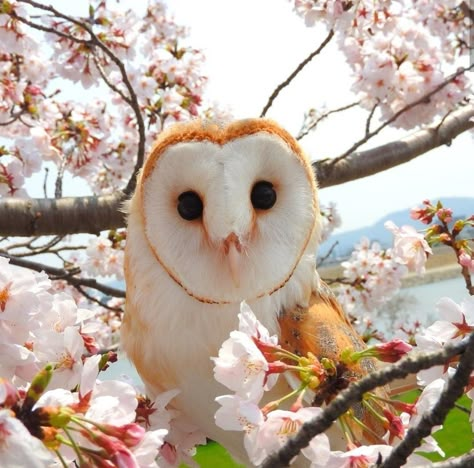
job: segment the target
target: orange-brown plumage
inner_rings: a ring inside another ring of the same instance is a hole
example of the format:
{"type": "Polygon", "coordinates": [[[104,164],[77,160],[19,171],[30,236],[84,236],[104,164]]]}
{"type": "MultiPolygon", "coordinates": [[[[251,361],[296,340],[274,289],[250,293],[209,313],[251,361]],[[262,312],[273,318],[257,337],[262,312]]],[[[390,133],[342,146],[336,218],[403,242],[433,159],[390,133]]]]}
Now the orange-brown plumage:
{"type": "MultiPolygon", "coordinates": [[[[363,358],[356,364],[348,365],[341,363],[341,354],[344,350],[359,351],[367,347],[350,322],[328,286],[322,281],[317,291],[313,293],[307,307],[302,307],[298,305],[293,309],[282,312],[279,319],[280,331],[280,343],[283,348],[297,355],[306,356],[311,353],[319,359],[328,358],[336,363],[337,373],[334,377],[323,383],[315,392],[313,403],[318,406],[329,402],[352,381],[357,380],[376,369],[376,361],[371,358],[363,358]]],[[[377,436],[382,436],[385,431],[379,421],[365,411],[360,403],[353,407],[354,415],[362,420],[377,436]]],[[[364,431],[349,421],[353,433],[359,441],[366,440],[372,443],[380,442],[374,434],[364,431]]],[[[385,397],[383,390],[378,391],[385,397]]]]}

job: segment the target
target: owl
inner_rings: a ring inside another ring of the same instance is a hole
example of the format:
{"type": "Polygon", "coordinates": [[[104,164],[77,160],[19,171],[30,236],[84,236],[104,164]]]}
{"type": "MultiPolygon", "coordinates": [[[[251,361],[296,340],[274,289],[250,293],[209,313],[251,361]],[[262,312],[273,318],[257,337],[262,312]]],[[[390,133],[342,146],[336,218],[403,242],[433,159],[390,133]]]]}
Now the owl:
{"type": "MultiPolygon", "coordinates": [[[[211,438],[219,442],[241,461],[247,461],[239,433],[222,431],[214,424],[214,415],[218,407],[215,398],[229,391],[214,379],[211,357],[216,356],[221,345],[238,326],[239,304],[245,299],[261,323],[273,334],[278,335],[281,346],[301,356],[311,352],[317,356],[337,359],[344,348],[361,349],[364,345],[329,289],[321,280],[315,268],[315,257],[321,233],[321,221],[318,200],[318,189],[310,162],[293,137],[274,122],[264,119],[249,119],[222,125],[197,121],[177,125],[160,134],[139,176],[136,190],[128,206],[128,230],[125,254],[126,310],[122,328],[122,347],[133,362],[151,396],[170,389],[180,389],[173,405],[211,438]]],[[[285,379],[279,379],[279,383],[269,392],[268,401],[289,392],[285,379]]],[[[364,364],[353,371],[359,376],[373,369],[372,361],[365,360],[364,364]]],[[[339,445],[338,433],[332,436],[333,448],[339,445]]]]}

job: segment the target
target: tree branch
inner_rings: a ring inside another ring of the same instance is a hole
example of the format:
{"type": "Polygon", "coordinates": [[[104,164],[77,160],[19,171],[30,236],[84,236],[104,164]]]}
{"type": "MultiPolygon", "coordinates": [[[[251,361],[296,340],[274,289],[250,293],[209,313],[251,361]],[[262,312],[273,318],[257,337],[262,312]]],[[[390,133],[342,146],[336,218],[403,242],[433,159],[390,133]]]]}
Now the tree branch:
{"type": "Polygon", "coordinates": [[[331,29],[326,37],[316,50],[309,54],[309,56],[300,63],[296,68],[288,77],[284,82],[280,83],[270,96],[259,117],[264,117],[276,98],[283,89],[288,86],[291,82],[311,60],[323,50],[330,41],[334,35],[334,31],[331,29]]]}
{"type": "MultiPolygon", "coordinates": [[[[79,233],[98,233],[104,230],[125,227],[125,216],[120,210],[126,197],[122,192],[106,196],[51,199],[18,199],[4,198],[0,199],[0,236],[22,236],[63,235],[79,233]]],[[[369,150],[354,153],[333,165],[330,160],[318,161],[312,165],[316,172],[320,188],[332,186],[369,176],[407,162],[441,145],[448,144],[459,135],[474,127],[474,105],[469,104],[450,113],[441,124],[420,130],[406,137],[369,150]]]]}
{"type": "Polygon", "coordinates": [[[454,407],[455,403],[463,394],[464,387],[468,384],[471,373],[474,367],[474,333],[472,333],[469,338],[466,348],[460,360],[455,373],[449,381],[432,410],[423,414],[418,424],[414,427],[410,428],[401,442],[381,464],[381,468],[397,468],[404,465],[408,458],[421,443],[424,438],[430,435],[433,427],[442,424],[450,409],[454,407]]]}
{"type": "Polygon", "coordinates": [[[339,157],[336,163],[334,159],[319,161],[313,164],[317,174],[320,188],[336,185],[373,175],[409,161],[437,147],[451,143],[453,139],[462,133],[474,127],[474,105],[470,104],[451,112],[441,125],[435,125],[418,131],[401,139],[371,149],[353,153],[341,159],[339,157]]]}
{"type": "Polygon", "coordinates": [[[86,233],[97,234],[101,231],[124,226],[125,222],[124,214],[120,211],[124,198],[122,193],[112,195],[93,197],[73,197],[57,199],[0,199],[0,232],[6,236],[29,236],[52,235],[62,235],[80,233],[86,233]]]}
{"type": "Polygon", "coordinates": [[[438,462],[433,464],[433,468],[461,468],[470,467],[474,466],[474,450],[473,450],[461,456],[455,458],[451,458],[442,462],[438,462]]]}
{"type": "MultiPolygon", "coordinates": [[[[106,44],[99,39],[90,26],[86,23],[73,17],[60,12],[52,6],[43,5],[33,0],[19,0],[20,2],[28,4],[41,10],[50,12],[55,16],[70,22],[82,28],[89,34],[91,39],[87,42],[98,47],[118,68],[123,82],[129,94],[128,99],[124,99],[132,109],[136,119],[138,136],[138,146],[136,164],[130,179],[124,191],[125,194],[130,195],[133,191],[136,185],[136,180],[139,170],[143,164],[145,153],[145,145],[146,141],[145,130],[145,125],[136,93],[128,77],[124,64],[112,51],[106,44]]],[[[66,39],[80,43],[85,42],[71,35],[66,39]]],[[[28,23],[30,27],[43,30],[44,29],[33,23],[28,23]]],[[[46,31],[54,34],[64,36],[55,31],[46,31]]],[[[113,85],[112,90],[118,93],[118,89],[113,85]]],[[[109,80],[104,81],[109,87],[111,83],[109,80]]],[[[123,93],[119,92],[119,96],[123,97],[123,93]]],[[[16,16],[17,19],[22,20],[22,18],[16,16]]]]}
{"type": "Polygon", "coordinates": [[[391,117],[385,121],[374,130],[369,132],[370,126],[370,122],[377,105],[377,104],[373,107],[369,115],[366,125],[365,133],[364,137],[357,141],[347,150],[339,156],[330,160],[330,164],[334,165],[338,163],[339,161],[344,159],[369,140],[379,133],[389,125],[397,120],[402,115],[412,109],[420,105],[424,105],[429,104],[431,97],[440,91],[459,76],[474,68],[474,63],[469,68],[460,68],[432,90],[422,96],[418,99],[408,104],[398,111],[391,117]]]}
{"type": "Polygon", "coordinates": [[[109,296],[124,298],[125,296],[125,291],[120,289],[105,285],[92,278],[84,278],[73,276],[81,270],[78,268],[71,271],[63,268],[58,268],[24,259],[13,256],[3,252],[0,252],[0,256],[10,259],[10,264],[40,272],[45,272],[52,280],[61,279],[74,286],[85,287],[95,289],[109,296]]]}
{"type": "Polygon", "coordinates": [[[297,435],[291,439],[277,452],[266,459],[263,464],[262,468],[273,468],[285,466],[289,466],[290,461],[317,435],[327,430],[337,418],[346,412],[355,403],[362,400],[363,394],[377,387],[385,385],[392,381],[434,366],[443,364],[453,357],[464,352],[469,343],[474,343],[474,333],[470,338],[445,346],[441,351],[428,353],[414,353],[402,359],[397,363],[371,373],[359,381],[352,384],[329,403],[321,415],[308,422],[304,423],[297,435]]]}

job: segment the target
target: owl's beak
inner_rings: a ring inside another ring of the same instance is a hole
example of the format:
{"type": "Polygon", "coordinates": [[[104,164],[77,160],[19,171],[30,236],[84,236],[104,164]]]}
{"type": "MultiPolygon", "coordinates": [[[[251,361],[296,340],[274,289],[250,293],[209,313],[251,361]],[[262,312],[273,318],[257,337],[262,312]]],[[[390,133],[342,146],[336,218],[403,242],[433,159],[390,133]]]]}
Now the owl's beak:
{"type": "Polygon", "coordinates": [[[235,287],[238,288],[240,285],[240,270],[241,260],[242,246],[238,237],[235,233],[230,233],[227,237],[223,242],[224,252],[227,258],[231,276],[235,287]]]}

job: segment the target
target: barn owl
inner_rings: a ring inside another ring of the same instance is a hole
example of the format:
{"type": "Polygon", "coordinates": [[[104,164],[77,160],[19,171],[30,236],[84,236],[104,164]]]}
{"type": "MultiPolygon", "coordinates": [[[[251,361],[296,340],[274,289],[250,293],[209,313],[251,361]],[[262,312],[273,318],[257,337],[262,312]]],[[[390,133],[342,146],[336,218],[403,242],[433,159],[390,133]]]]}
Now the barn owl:
{"type": "MultiPolygon", "coordinates": [[[[211,357],[216,356],[221,345],[238,325],[239,304],[245,299],[261,323],[273,334],[278,334],[282,346],[302,355],[310,351],[317,355],[336,359],[344,348],[360,349],[363,344],[328,288],[320,279],[315,267],[315,257],[321,233],[321,224],[317,186],[310,162],[293,137],[274,122],[264,119],[250,119],[219,126],[199,121],[177,125],[162,133],[148,157],[139,177],[137,187],[129,205],[127,244],[125,253],[126,311],[122,329],[122,345],[152,395],[171,389],[180,389],[174,405],[212,439],[222,444],[239,460],[247,462],[239,433],[222,431],[214,424],[214,415],[218,407],[215,398],[229,391],[214,379],[211,357]]],[[[288,390],[280,387],[286,383],[281,378],[282,383],[271,390],[268,399],[274,400],[288,390]]],[[[366,359],[361,373],[370,372],[371,362],[366,359]]]]}

